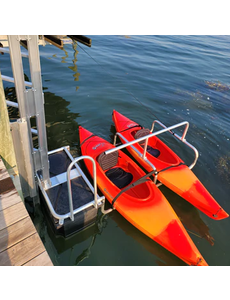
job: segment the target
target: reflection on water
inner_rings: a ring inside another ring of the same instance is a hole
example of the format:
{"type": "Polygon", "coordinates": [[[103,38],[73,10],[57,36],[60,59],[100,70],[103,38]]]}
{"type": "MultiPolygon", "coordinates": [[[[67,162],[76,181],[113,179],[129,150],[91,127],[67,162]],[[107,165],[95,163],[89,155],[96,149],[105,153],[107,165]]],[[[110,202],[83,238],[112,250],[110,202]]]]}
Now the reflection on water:
{"type": "MultiPolygon", "coordinates": [[[[49,151],[61,147],[69,145],[71,148],[71,152],[75,157],[77,153],[78,137],[78,124],[76,120],[80,115],[76,113],[71,112],[68,108],[69,102],[65,100],[65,99],[50,92],[44,92],[45,104],[45,115],[46,121],[47,139],[48,147],[49,151]]],[[[6,99],[15,102],[17,102],[16,92],[15,87],[7,87],[4,89],[5,93],[6,99]]],[[[18,108],[10,107],[9,105],[8,109],[9,115],[11,122],[16,120],[20,117],[18,108]]],[[[33,143],[34,147],[38,147],[38,140],[37,136],[32,135],[33,143]]],[[[36,121],[34,117],[31,120],[31,127],[36,129],[36,121]]],[[[44,87],[44,91],[48,88],[44,87]]]]}
{"type": "MultiPolygon", "coordinates": [[[[74,51],[73,53],[74,59],[71,61],[73,62],[73,66],[68,66],[68,68],[74,72],[73,77],[74,77],[74,81],[79,81],[80,72],[79,74],[78,69],[76,62],[77,62],[77,54],[79,53],[77,49],[77,42],[75,41],[73,41],[72,46],[74,51]]],[[[68,52],[65,48],[65,46],[62,50],[64,51],[65,55],[65,56],[60,57],[62,58],[61,63],[67,63],[67,59],[69,56],[68,52]]],[[[79,86],[76,86],[76,92],[79,88],[79,86]]]]}
{"type": "Polygon", "coordinates": [[[152,240],[137,229],[131,224],[122,216],[117,212],[115,211],[108,215],[125,233],[127,235],[131,237],[136,241],[142,245],[147,251],[159,258],[155,262],[159,265],[175,266],[176,265],[186,265],[184,262],[171,253],[154,241],[152,240]]]}
{"type": "Polygon", "coordinates": [[[176,194],[166,187],[162,185],[160,189],[164,195],[171,205],[181,221],[189,233],[196,236],[200,238],[206,239],[210,244],[210,245],[214,245],[214,239],[211,235],[209,231],[209,227],[205,223],[200,216],[198,209],[176,194]]]}
{"type": "Polygon", "coordinates": [[[77,132],[78,128],[78,124],[76,120],[80,115],[72,112],[67,108],[70,103],[61,97],[54,94],[50,92],[44,92],[45,104],[45,109],[46,125],[47,133],[48,149],[51,150],[68,145],[72,148],[76,150],[76,147],[78,143],[77,139],[78,137],[77,132]]]}
{"type": "Polygon", "coordinates": [[[72,266],[81,264],[85,260],[89,258],[95,242],[98,235],[102,234],[104,228],[106,227],[107,223],[106,217],[102,215],[98,215],[96,222],[91,225],[85,229],[70,236],[66,238],[59,235],[55,235],[50,219],[47,214],[47,212],[44,208],[44,206],[38,206],[36,209],[36,214],[31,215],[33,221],[36,225],[36,228],[42,240],[45,245],[54,265],[58,265],[65,266],[72,265],[72,266]]]}
{"type": "MultiPolygon", "coordinates": [[[[77,72],[78,68],[76,63],[77,61],[77,54],[79,53],[77,49],[77,42],[74,41],[72,45],[73,46],[74,54],[74,59],[72,60],[73,62],[73,66],[71,66],[67,67],[72,70],[74,72],[73,77],[74,77],[74,81],[79,81],[79,78],[80,74],[81,73],[77,72]]],[[[79,88],[77,85],[76,90],[79,88]]]]}
{"type": "MultiPolygon", "coordinates": [[[[73,40],[72,47],[74,51],[73,52],[74,59],[72,60],[73,64],[72,66],[68,66],[68,68],[74,72],[73,77],[74,77],[74,81],[79,81],[80,72],[79,74],[78,70],[78,67],[76,63],[77,61],[77,56],[79,52],[77,49],[77,42],[73,40]]],[[[65,63],[69,64],[70,63],[68,57],[69,59],[69,53],[66,46],[64,46],[62,50],[61,48],[61,51],[64,51],[65,55],[63,56],[61,56],[61,63],[65,63]]],[[[53,54],[51,57],[47,57],[48,59],[57,58],[57,54],[53,54]]],[[[79,88],[79,86],[76,86],[76,92],[79,88]]],[[[71,53],[72,55],[72,52],[71,53]]]]}

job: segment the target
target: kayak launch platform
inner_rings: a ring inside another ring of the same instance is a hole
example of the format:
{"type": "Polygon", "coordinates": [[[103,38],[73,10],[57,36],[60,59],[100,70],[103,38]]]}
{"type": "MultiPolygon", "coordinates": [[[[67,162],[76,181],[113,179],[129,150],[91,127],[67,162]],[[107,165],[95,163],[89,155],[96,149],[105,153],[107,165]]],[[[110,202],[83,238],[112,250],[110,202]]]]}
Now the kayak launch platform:
{"type": "Polygon", "coordinates": [[[96,170],[94,160],[88,156],[81,156],[74,159],[69,151],[69,147],[67,146],[48,152],[50,180],[50,184],[45,186],[42,183],[41,171],[37,172],[38,183],[41,193],[41,195],[51,219],[56,233],[66,236],[83,229],[92,224],[96,221],[98,209],[100,206],[104,213],[105,196],[99,197],[97,193],[96,170]],[[94,171],[94,182],[93,187],[78,164],[81,159],[90,160],[93,165],[94,171]]]}

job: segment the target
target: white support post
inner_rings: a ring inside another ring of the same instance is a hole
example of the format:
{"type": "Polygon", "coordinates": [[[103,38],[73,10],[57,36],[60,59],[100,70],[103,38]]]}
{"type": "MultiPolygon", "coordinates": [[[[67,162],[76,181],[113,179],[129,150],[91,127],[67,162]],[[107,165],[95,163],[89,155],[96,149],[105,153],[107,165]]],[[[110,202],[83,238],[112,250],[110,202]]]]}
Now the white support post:
{"type": "MultiPolygon", "coordinates": [[[[42,89],[41,70],[38,43],[38,36],[33,36],[23,35],[25,36],[10,35],[8,38],[11,62],[18,104],[19,111],[21,119],[21,124],[16,126],[20,134],[20,141],[15,138],[16,143],[22,147],[23,147],[20,152],[25,154],[24,159],[25,166],[24,170],[22,169],[23,178],[29,184],[29,194],[32,198],[36,190],[35,175],[36,171],[41,170],[42,179],[44,186],[49,185],[50,183],[49,173],[48,152],[46,130],[45,124],[44,101],[44,95],[42,89]],[[24,78],[24,73],[21,53],[20,40],[26,40],[27,42],[30,71],[31,81],[31,88],[26,88],[24,78]],[[38,151],[34,152],[32,139],[30,119],[32,116],[36,117],[36,121],[39,147],[38,151]],[[21,141],[25,139],[24,144],[21,141]]],[[[25,188],[26,194],[28,194],[28,189],[25,188]]],[[[21,168],[22,168],[21,162],[20,164],[21,168]]]]}
{"type": "Polygon", "coordinates": [[[42,176],[43,182],[45,186],[50,184],[49,169],[48,158],[48,154],[47,139],[45,123],[44,100],[44,95],[42,89],[41,70],[40,63],[40,59],[38,45],[38,36],[32,35],[28,37],[27,45],[28,44],[29,63],[30,67],[31,79],[33,86],[34,102],[36,114],[36,119],[38,134],[39,151],[42,167],[42,176]]]}

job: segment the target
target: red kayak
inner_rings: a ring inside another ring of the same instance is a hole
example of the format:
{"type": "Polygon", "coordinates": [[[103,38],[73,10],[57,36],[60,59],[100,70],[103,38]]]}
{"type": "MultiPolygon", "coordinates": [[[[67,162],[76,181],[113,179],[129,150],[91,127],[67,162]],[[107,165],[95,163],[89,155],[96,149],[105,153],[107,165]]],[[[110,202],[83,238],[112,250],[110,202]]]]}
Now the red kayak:
{"type": "MultiPolygon", "coordinates": [[[[100,189],[107,199],[119,213],[137,228],[149,237],[190,265],[208,266],[206,262],[196,247],[171,206],[163,195],[153,182],[148,178],[143,170],[130,158],[126,154],[119,150],[106,155],[104,152],[115,147],[105,140],[97,136],[80,126],[79,131],[82,155],[87,155],[92,157],[96,163],[97,183],[100,189]]],[[[85,164],[91,176],[93,177],[93,169],[90,161],[85,160],[85,164]]]]}
{"type": "MultiPolygon", "coordinates": [[[[157,179],[163,184],[182,197],[210,217],[214,219],[219,220],[226,218],[229,216],[215,200],[195,175],[173,151],[156,136],[154,136],[148,139],[148,144],[146,153],[146,157],[156,168],[158,172],[158,176],[157,179]]],[[[151,133],[148,129],[144,129],[140,125],[136,123],[114,110],[112,118],[115,125],[116,131],[122,134],[126,141],[120,137],[121,142],[124,143],[132,141],[151,133]]],[[[130,146],[126,148],[131,154],[149,173],[153,168],[130,146]]],[[[142,155],[145,141],[133,145],[142,155]]]]}

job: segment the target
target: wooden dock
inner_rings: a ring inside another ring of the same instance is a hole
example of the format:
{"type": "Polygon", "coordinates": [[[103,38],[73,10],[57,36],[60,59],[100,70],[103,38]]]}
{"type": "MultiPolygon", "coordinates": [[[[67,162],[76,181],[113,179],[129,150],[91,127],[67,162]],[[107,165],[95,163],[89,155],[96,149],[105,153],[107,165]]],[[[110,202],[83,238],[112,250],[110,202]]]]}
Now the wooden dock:
{"type": "Polygon", "coordinates": [[[25,207],[9,175],[0,157],[0,266],[53,266],[52,262],[47,252],[25,207]]]}

